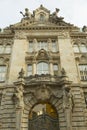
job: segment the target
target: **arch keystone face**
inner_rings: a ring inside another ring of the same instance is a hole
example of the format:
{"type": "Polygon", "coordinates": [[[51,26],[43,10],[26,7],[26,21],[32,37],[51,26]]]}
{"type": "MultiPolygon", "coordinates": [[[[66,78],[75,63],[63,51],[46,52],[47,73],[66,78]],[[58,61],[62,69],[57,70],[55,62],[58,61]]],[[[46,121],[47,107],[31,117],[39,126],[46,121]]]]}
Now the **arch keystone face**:
{"type": "Polygon", "coordinates": [[[37,100],[44,101],[50,99],[50,98],[52,94],[51,90],[44,84],[42,85],[37,88],[35,93],[37,100]]]}

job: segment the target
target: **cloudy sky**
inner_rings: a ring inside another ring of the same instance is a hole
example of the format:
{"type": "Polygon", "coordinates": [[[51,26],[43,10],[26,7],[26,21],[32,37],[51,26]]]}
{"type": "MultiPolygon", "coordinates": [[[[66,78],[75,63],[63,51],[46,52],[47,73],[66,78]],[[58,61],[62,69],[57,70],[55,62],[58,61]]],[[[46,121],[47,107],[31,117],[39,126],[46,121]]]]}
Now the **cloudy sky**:
{"type": "Polygon", "coordinates": [[[69,23],[73,24],[79,27],[83,27],[85,24],[87,27],[87,0],[0,0],[0,28],[3,28],[18,22],[21,20],[22,16],[19,12],[22,11],[24,12],[24,9],[27,8],[31,11],[29,12],[31,12],[37,8],[42,4],[51,11],[51,13],[55,11],[55,8],[59,8],[60,9],[59,16],[65,17],[64,18],[64,20],[69,23]]]}

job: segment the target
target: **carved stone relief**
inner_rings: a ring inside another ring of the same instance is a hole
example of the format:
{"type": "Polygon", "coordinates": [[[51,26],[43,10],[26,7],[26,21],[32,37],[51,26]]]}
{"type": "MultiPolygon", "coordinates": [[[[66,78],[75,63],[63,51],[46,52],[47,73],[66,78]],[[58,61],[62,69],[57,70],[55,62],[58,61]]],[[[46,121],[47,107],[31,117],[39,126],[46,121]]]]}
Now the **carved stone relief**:
{"type": "Polygon", "coordinates": [[[37,99],[40,100],[44,101],[49,99],[52,94],[52,93],[48,87],[44,84],[40,86],[36,89],[36,90],[35,94],[37,99]]]}
{"type": "Polygon", "coordinates": [[[10,58],[9,56],[5,56],[5,55],[2,57],[0,57],[0,65],[8,65],[10,58]]]}
{"type": "Polygon", "coordinates": [[[63,108],[65,115],[67,126],[67,130],[72,130],[72,115],[74,104],[73,100],[73,96],[70,89],[66,84],[63,89],[63,108]]]}
{"type": "Polygon", "coordinates": [[[58,38],[63,38],[61,39],[65,38],[63,39],[69,38],[69,33],[64,31],[62,31],[58,33],[58,38]]]}
{"type": "Polygon", "coordinates": [[[61,88],[60,90],[55,91],[54,95],[55,95],[56,98],[62,98],[63,97],[63,93],[61,88]]]}
{"type": "Polygon", "coordinates": [[[26,105],[30,105],[31,106],[36,103],[37,103],[37,100],[33,92],[29,92],[25,94],[24,97],[24,102],[26,105]]]}
{"type": "Polygon", "coordinates": [[[63,108],[64,110],[67,109],[73,110],[74,103],[73,100],[73,96],[69,88],[63,88],[63,108]]]}
{"type": "Polygon", "coordinates": [[[13,44],[13,39],[9,39],[5,38],[4,39],[0,39],[0,44],[5,45],[9,44],[9,45],[13,44]]]}
{"type": "Polygon", "coordinates": [[[49,57],[47,53],[44,49],[41,49],[38,53],[36,59],[39,59],[44,60],[49,59],[49,57]]]}
{"type": "Polygon", "coordinates": [[[27,35],[27,34],[19,30],[15,33],[15,39],[26,39],[27,35]]]}

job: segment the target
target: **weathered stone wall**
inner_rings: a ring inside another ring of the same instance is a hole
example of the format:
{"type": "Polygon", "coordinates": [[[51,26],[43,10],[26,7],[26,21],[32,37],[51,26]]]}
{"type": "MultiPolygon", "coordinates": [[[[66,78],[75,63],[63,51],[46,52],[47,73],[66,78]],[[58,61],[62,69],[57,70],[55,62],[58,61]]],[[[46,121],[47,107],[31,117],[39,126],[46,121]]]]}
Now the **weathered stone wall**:
{"type": "Polygon", "coordinates": [[[0,121],[1,125],[0,129],[3,130],[13,130],[11,129],[15,130],[15,125],[16,119],[15,121],[16,118],[14,117],[16,117],[14,104],[12,100],[12,98],[14,90],[14,86],[13,85],[9,86],[8,85],[4,86],[2,93],[2,97],[0,110],[1,114],[0,113],[1,121],[0,119],[1,123],[0,121]]]}
{"type": "Polygon", "coordinates": [[[73,83],[78,83],[78,81],[77,77],[78,77],[76,65],[74,55],[72,46],[71,41],[71,39],[68,32],[62,32],[58,34],[58,42],[60,55],[61,69],[63,67],[65,70],[70,81],[73,81],[73,83]]]}
{"type": "Polygon", "coordinates": [[[28,49],[28,43],[27,39],[15,39],[14,41],[12,53],[11,58],[9,74],[9,83],[15,81],[17,79],[18,75],[19,71],[20,73],[20,71],[22,67],[25,71],[26,70],[25,57],[26,53],[28,49]]]}

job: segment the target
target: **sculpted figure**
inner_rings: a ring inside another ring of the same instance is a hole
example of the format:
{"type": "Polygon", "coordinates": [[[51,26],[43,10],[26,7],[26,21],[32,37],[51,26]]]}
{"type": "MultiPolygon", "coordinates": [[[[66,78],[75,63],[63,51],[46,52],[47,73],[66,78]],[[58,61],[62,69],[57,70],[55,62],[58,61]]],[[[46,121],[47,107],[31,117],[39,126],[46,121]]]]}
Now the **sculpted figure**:
{"type": "Polygon", "coordinates": [[[19,73],[19,77],[17,78],[24,78],[24,71],[22,67],[21,70],[19,73]]]}
{"type": "Polygon", "coordinates": [[[57,13],[58,15],[59,10],[60,9],[56,8],[54,13],[52,14],[53,18],[58,18],[57,13]]]}
{"type": "Polygon", "coordinates": [[[16,104],[16,108],[19,107],[23,107],[24,106],[23,97],[23,91],[24,91],[22,86],[20,86],[16,88],[15,93],[13,96],[14,96],[15,104],[16,104]]]}
{"type": "Polygon", "coordinates": [[[73,97],[70,90],[68,89],[70,88],[65,89],[67,88],[64,88],[63,95],[63,106],[64,110],[66,108],[68,108],[72,110],[73,106],[73,97]]]}
{"type": "Polygon", "coordinates": [[[64,68],[61,69],[61,74],[62,76],[66,76],[66,72],[64,68]]]}
{"type": "Polygon", "coordinates": [[[31,18],[31,14],[28,9],[29,8],[25,8],[25,14],[22,14],[24,13],[20,11],[20,13],[24,16],[22,17],[31,18]]]}
{"type": "Polygon", "coordinates": [[[73,103],[73,97],[69,88],[67,87],[62,88],[64,89],[63,92],[63,108],[66,120],[67,124],[67,130],[72,130],[72,119],[71,121],[72,117],[73,103]]]}

